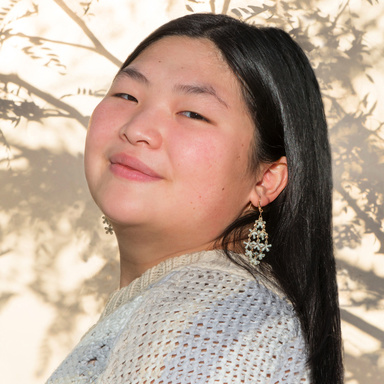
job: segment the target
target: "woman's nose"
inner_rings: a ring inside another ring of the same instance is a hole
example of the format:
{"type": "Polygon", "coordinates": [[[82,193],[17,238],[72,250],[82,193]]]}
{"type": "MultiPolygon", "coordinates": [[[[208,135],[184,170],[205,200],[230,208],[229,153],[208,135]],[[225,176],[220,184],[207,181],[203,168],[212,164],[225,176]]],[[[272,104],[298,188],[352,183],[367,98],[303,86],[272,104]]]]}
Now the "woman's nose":
{"type": "Polygon", "coordinates": [[[162,140],[163,140],[160,126],[162,118],[153,111],[141,111],[130,117],[128,121],[120,128],[120,137],[133,145],[139,145],[146,146],[152,149],[158,149],[162,144],[162,140]]]}

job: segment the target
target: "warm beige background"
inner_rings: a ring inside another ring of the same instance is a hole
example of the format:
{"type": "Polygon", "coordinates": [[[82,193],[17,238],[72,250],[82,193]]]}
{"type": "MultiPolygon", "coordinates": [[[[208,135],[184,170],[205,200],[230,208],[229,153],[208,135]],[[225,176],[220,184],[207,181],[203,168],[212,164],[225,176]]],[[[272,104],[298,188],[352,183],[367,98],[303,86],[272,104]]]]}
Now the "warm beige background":
{"type": "Polygon", "coordinates": [[[137,43],[152,30],[169,19],[194,11],[221,12],[259,23],[280,26],[297,37],[310,56],[320,79],[329,120],[335,167],[335,243],[338,262],[348,383],[375,384],[384,383],[384,211],[383,207],[384,175],[384,104],[383,99],[384,79],[384,5],[374,0],[285,1],[227,0],[34,0],[0,0],[0,334],[0,381],[5,384],[42,383],[84,332],[96,319],[109,292],[116,287],[118,270],[115,244],[112,237],[104,234],[99,214],[89,197],[82,170],[83,145],[88,116],[106,89],[120,62],[137,43]]]}

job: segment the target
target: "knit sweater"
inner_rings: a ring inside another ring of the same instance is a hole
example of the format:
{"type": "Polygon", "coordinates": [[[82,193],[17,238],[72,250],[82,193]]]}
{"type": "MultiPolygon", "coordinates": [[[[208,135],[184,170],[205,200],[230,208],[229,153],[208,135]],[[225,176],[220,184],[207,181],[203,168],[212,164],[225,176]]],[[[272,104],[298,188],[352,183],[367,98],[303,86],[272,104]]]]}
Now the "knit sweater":
{"type": "Polygon", "coordinates": [[[181,384],[216,383],[223,384],[244,383],[280,384],[309,383],[309,372],[305,365],[307,356],[305,345],[298,320],[291,305],[278,290],[269,285],[261,278],[256,280],[247,272],[230,261],[219,251],[207,251],[181,256],[167,260],[148,270],[129,285],[112,294],[99,320],[85,335],[80,342],[48,380],[47,384],[91,383],[106,384],[181,384]]]}

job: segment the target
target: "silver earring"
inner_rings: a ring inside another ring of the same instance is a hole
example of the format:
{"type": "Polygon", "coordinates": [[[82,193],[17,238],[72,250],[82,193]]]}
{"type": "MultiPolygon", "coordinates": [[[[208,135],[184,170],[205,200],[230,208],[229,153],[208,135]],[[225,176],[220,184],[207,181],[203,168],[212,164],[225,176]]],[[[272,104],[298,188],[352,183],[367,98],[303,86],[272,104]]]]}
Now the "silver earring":
{"type": "Polygon", "coordinates": [[[248,241],[244,242],[245,246],[245,254],[249,259],[249,260],[252,265],[256,265],[260,264],[260,261],[265,257],[265,253],[269,251],[272,245],[268,244],[268,235],[266,231],[266,223],[263,219],[262,214],[263,210],[262,209],[259,200],[259,207],[258,205],[259,213],[259,218],[255,222],[253,228],[249,230],[248,241]]]}
{"type": "Polygon", "coordinates": [[[110,234],[112,235],[114,233],[113,228],[111,224],[107,218],[107,217],[103,215],[102,218],[104,226],[104,227],[106,234],[110,234]]]}

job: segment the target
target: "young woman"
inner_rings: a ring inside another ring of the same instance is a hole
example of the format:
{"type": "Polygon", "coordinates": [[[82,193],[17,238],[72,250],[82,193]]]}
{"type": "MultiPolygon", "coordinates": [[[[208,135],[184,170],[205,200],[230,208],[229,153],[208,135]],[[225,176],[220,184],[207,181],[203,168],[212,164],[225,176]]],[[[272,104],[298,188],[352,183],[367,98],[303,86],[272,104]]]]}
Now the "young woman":
{"type": "Polygon", "coordinates": [[[331,163],[326,124],[318,84],[306,56],[285,32],[272,28],[257,28],[223,15],[193,14],[167,23],[144,40],[127,59],[115,78],[108,93],[95,110],[90,121],[85,150],[85,171],[91,193],[117,237],[121,263],[120,289],[112,295],[100,319],[51,377],[47,383],[226,383],[342,383],[341,335],[331,229],[331,163]]]}

